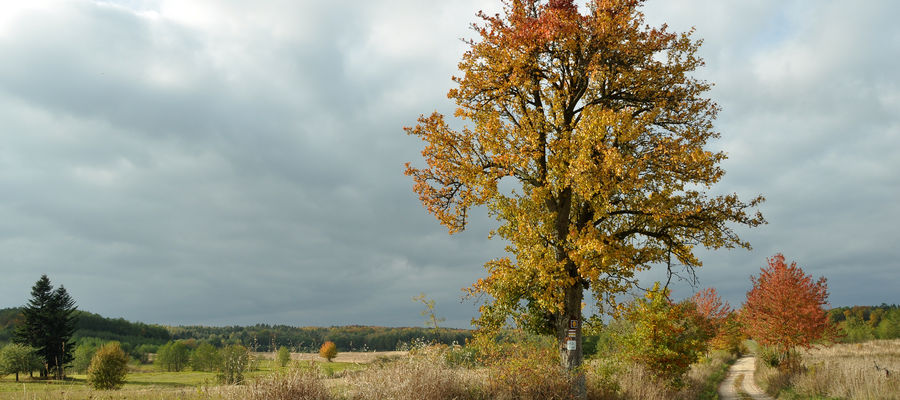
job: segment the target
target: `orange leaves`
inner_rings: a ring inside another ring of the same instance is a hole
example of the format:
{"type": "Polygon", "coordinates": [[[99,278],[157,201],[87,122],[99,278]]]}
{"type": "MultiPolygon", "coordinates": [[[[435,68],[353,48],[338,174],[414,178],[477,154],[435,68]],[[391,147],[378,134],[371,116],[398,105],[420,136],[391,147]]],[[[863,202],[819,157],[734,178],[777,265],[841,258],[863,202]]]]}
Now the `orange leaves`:
{"type": "Polygon", "coordinates": [[[826,280],[823,276],[814,282],[812,275],[806,275],[800,267],[794,262],[789,265],[785,264],[785,257],[779,253],[768,260],[768,267],[761,270],[759,277],[750,277],[754,287],[747,293],[747,299],[740,316],[747,334],[764,345],[772,345],[785,354],[795,346],[809,347],[817,341],[830,338],[833,332],[824,309],[828,296],[826,280]]]}
{"type": "Polygon", "coordinates": [[[320,356],[330,362],[337,356],[338,351],[335,343],[329,341],[325,341],[320,348],[319,353],[320,356]]]}

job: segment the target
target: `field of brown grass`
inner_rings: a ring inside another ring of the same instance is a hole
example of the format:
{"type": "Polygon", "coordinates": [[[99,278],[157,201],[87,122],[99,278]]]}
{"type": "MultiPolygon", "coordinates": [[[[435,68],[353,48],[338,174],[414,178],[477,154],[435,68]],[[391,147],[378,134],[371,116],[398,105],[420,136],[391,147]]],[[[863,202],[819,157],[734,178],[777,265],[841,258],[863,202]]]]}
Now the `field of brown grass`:
{"type": "Polygon", "coordinates": [[[852,344],[839,344],[828,347],[821,346],[801,352],[802,366],[800,370],[792,374],[786,375],[764,365],[759,366],[757,379],[763,385],[777,390],[767,390],[771,393],[781,391],[779,398],[800,398],[819,397],[855,400],[871,399],[896,400],[900,399],[900,340],[875,340],[867,342],[852,344]]]}

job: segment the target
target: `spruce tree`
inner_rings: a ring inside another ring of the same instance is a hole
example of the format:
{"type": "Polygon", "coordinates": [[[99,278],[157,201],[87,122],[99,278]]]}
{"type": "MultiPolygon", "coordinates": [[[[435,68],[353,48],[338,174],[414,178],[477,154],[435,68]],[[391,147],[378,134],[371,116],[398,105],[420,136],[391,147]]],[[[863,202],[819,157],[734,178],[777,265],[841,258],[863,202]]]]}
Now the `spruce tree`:
{"type": "Polygon", "coordinates": [[[23,310],[23,324],[17,327],[14,340],[18,343],[29,345],[37,349],[37,353],[41,358],[45,367],[41,370],[41,376],[46,377],[52,371],[58,380],[63,377],[64,367],[73,360],[74,343],[70,340],[75,330],[75,316],[73,315],[77,308],[74,301],[62,285],[55,291],[47,275],[42,275],[32,288],[32,297],[23,310]]]}

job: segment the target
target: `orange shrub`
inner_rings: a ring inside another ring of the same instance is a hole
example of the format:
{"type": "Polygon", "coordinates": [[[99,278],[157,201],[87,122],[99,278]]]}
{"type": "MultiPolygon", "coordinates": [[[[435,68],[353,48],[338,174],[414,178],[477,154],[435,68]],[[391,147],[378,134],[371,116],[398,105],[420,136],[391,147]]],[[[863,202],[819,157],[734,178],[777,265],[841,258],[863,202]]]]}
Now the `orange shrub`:
{"type": "Polygon", "coordinates": [[[326,359],[330,362],[335,358],[338,353],[335,343],[330,341],[326,341],[320,348],[319,353],[320,356],[326,359]]]}

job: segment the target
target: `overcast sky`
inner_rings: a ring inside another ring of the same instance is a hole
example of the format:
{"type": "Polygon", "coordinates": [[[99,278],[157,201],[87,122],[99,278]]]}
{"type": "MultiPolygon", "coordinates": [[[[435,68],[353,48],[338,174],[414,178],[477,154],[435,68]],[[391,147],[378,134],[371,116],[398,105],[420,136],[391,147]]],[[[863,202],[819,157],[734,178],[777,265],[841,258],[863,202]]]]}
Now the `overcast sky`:
{"type": "MultiPolygon", "coordinates": [[[[491,224],[483,210],[476,210],[467,231],[451,236],[422,208],[403,173],[403,162],[421,163],[421,143],[401,130],[422,113],[454,110],[446,95],[477,10],[498,11],[498,1],[199,1],[4,1],[0,2],[0,308],[23,305],[40,274],[66,287],[82,310],[149,323],[227,325],[246,324],[419,326],[424,322],[411,298],[421,292],[436,300],[436,311],[450,326],[468,327],[477,307],[461,300],[462,289],[484,275],[483,261],[503,255],[504,242],[486,240],[491,224]]],[[[810,274],[828,277],[832,305],[900,303],[900,42],[900,3],[893,1],[648,1],[644,10],[653,26],[666,22],[677,32],[695,27],[707,65],[696,75],[716,84],[710,95],[723,109],[716,124],[723,137],[709,147],[727,152],[726,176],[714,192],[768,197],[761,209],[770,224],[740,233],[755,249],[701,252],[700,287],[716,287],[732,305],[739,305],[766,259],[780,251],[810,274]]],[[[680,282],[675,294],[688,296],[694,289],[680,282]]]]}

